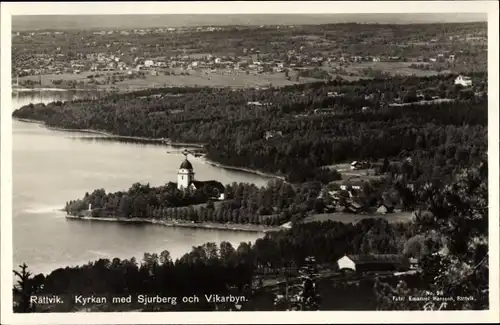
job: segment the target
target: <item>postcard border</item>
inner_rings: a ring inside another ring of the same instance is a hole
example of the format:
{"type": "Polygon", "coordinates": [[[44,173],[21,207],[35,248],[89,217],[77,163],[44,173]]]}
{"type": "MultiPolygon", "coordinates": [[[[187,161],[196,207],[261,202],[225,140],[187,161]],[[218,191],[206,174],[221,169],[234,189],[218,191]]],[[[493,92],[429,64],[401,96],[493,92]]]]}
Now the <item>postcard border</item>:
{"type": "Polygon", "coordinates": [[[476,320],[498,322],[499,288],[498,264],[499,258],[499,224],[498,215],[499,193],[498,186],[499,176],[498,95],[499,84],[498,79],[498,38],[498,3],[493,1],[414,1],[354,2],[261,2],[257,6],[255,2],[215,2],[191,3],[181,2],[175,3],[141,2],[113,3],[105,2],[88,4],[84,3],[2,3],[1,12],[1,65],[3,73],[1,75],[1,203],[1,289],[1,322],[10,324],[134,324],[216,323],[221,324],[259,323],[278,324],[303,322],[310,323],[366,323],[391,321],[409,323],[428,322],[439,323],[450,322],[465,323],[476,320]],[[12,307],[12,195],[12,126],[11,111],[11,15],[34,14],[101,14],[108,11],[118,14],[142,14],[153,13],[178,14],[257,13],[284,14],[303,13],[307,14],[322,13],[488,13],[488,64],[489,114],[488,131],[488,136],[490,217],[489,223],[490,311],[396,312],[374,311],[359,312],[335,311],[305,312],[187,312],[169,313],[167,318],[164,313],[82,313],[48,314],[13,314],[12,307]]]}

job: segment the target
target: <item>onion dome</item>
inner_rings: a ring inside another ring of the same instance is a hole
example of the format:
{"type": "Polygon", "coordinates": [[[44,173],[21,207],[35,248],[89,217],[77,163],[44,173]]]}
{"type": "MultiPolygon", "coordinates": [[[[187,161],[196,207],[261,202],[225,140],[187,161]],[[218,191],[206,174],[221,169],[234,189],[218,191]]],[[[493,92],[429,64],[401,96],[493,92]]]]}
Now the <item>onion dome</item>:
{"type": "Polygon", "coordinates": [[[185,159],[180,166],[180,169],[184,169],[193,170],[193,167],[191,163],[186,159],[185,159]]]}

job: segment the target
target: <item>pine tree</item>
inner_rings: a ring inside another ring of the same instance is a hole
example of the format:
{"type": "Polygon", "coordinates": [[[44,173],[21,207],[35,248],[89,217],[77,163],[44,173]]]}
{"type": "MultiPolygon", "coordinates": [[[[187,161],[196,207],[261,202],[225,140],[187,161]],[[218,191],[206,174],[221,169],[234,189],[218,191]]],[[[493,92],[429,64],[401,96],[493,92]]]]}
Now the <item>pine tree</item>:
{"type": "Polygon", "coordinates": [[[31,305],[30,301],[30,297],[33,292],[33,288],[31,284],[31,277],[32,273],[27,270],[28,266],[24,263],[20,265],[21,271],[12,270],[17,278],[18,278],[17,283],[14,287],[14,294],[19,296],[20,298],[18,302],[14,302],[14,310],[17,312],[26,313],[34,311],[34,306],[31,305]]]}

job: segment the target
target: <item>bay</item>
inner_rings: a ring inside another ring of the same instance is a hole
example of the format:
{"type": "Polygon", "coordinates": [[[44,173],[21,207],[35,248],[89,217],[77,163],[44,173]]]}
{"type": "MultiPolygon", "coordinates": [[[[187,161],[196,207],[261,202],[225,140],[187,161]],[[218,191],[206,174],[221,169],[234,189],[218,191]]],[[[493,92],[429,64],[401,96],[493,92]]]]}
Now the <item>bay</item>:
{"type": "MultiPolygon", "coordinates": [[[[162,185],[169,181],[175,181],[179,166],[184,158],[179,149],[151,144],[128,143],[109,141],[90,141],[82,138],[96,137],[96,134],[50,130],[39,124],[13,120],[13,247],[14,267],[25,262],[31,271],[37,273],[46,273],[56,268],[81,264],[101,258],[126,258],[135,257],[141,261],[144,252],[157,253],[167,249],[173,258],[178,258],[195,246],[210,242],[228,241],[236,247],[241,242],[252,242],[263,235],[258,233],[203,229],[175,228],[146,224],[126,224],[110,222],[67,220],[61,209],[67,201],[82,197],[85,193],[101,187],[108,192],[128,189],[134,182],[149,183],[153,186],[162,185]]],[[[197,180],[217,180],[225,184],[235,182],[248,182],[261,186],[266,184],[270,179],[259,175],[216,167],[191,157],[197,180]]],[[[85,97],[93,94],[58,91],[18,93],[13,95],[12,109],[28,104],[85,97]]]]}

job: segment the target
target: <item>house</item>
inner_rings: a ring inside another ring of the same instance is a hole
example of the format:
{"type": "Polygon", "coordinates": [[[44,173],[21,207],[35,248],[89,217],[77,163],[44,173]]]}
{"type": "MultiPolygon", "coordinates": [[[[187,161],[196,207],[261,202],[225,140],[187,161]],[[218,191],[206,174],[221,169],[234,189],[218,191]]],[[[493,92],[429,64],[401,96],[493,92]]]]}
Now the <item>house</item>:
{"type": "Polygon", "coordinates": [[[400,255],[387,254],[383,255],[346,255],[337,261],[337,266],[340,271],[354,272],[358,273],[378,271],[407,271],[410,267],[409,259],[400,255]]]}
{"type": "Polygon", "coordinates": [[[154,61],[152,60],[145,60],[144,62],[144,66],[148,68],[153,66],[154,65],[154,61]]]}
{"type": "Polygon", "coordinates": [[[366,164],[365,162],[359,161],[353,161],[350,166],[351,170],[358,170],[364,168],[365,168],[366,164]]]}
{"type": "Polygon", "coordinates": [[[365,208],[363,204],[353,201],[355,202],[349,202],[347,206],[344,207],[343,212],[346,213],[352,213],[356,214],[362,212],[364,209],[365,208]]]}
{"type": "Polygon", "coordinates": [[[318,109],[314,109],[314,114],[318,115],[322,115],[331,114],[335,112],[336,111],[332,108],[320,108],[318,109]]]}
{"type": "Polygon", "coordinates": [[[392,213],[394,210],[394,205],[389,201],[384,201],[377,209],[377,213],[385,214],[388,213],[392,213]]]}
{"type": "Polygon", "coordinates": [[[472,81],[470,77],[459,75],[455,80],[455,85],[460,85],[464,87],[468,87],[472,86],[472,81]]]}

